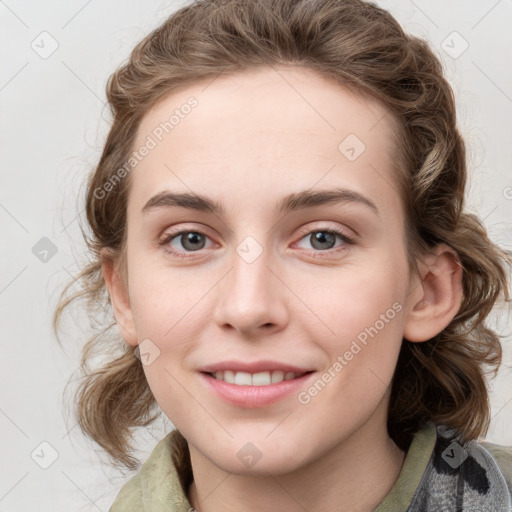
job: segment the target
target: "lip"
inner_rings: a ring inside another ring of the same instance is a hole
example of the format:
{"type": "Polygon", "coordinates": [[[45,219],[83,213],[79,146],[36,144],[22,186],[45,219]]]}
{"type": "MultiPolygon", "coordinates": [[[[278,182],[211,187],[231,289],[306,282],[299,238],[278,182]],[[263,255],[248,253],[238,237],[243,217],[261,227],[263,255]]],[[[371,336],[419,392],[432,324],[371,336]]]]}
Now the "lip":
{"type": "Polygon", "coordinates": [[[231,384],[221,380],[216,379],[208,373],[203,372],[199,373],[200,379],[204,382],[208,389],[212,390],[216,396],[233,405],[244,408],[251,408],[264,407],[280,401],[307,384],[316,373],[312,371],[295,379],[285,380],[279,383],[262,386],[252,386],[231,384]]]}
{"type": "Polygon", "coordinates": [[[236,372],[241,371],[249,373],[255,373],[280,370],[284,372],[303,373],[314,371],[312,368],[303,368],[276,361],[265,360],[252,362],[230,360],[211,364],[198,369],[200,372],[214,373],[218,371],[232,370],[236,372]]]}

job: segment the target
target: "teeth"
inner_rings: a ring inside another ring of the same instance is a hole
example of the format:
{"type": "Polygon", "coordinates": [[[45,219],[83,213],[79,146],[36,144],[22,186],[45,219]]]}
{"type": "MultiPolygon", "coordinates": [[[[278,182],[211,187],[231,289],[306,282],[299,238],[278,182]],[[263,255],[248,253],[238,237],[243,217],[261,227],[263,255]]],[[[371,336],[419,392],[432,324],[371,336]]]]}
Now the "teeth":
{"type": "Polygon", "coordinates": [[[213,374],[214,378],[225,381],[230,384],[256,386],[263,386],[278,383],[284,380],[290,380],[303,375],[298,373],[288,372],[286,374],[282,371],[263,372],[252,374],[245,372],[236,372],[229,370],[224,371],[218,371],[213,374]]]}

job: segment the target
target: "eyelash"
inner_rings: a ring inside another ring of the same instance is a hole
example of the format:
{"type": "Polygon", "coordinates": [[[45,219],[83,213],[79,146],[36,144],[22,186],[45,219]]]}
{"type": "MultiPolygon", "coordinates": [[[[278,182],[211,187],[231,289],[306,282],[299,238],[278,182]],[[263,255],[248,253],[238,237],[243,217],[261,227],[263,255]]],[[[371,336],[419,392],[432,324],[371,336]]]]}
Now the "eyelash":
{"type": "MultiPolygon", "coordinates": [[[[323,251],[319,250],[314,250],[309,252],[310,255],[315,258],[321,258],[328,257],[334,254],[338,254],[348,249],[345,245],[351,245],[355,244],[355,240],[341,231],[330,228],[319,228],[302,232],[299,242],[314,233],[319,232],[331,234],[339,237],[344,243],[340,248],[323,251]]],[[[205,232],[199,229],[186,229],[173,233],[169,233],[157,244],[160,246],[165,246],[171,242],[175,238],[187,233],[196,233],[209,238],[205,232]]],[[[164,247],[165,252],[179,258],[184,259],[192,257],[185,255],[187,252],[177,251],[164,247]]],[[[198,252],[200,251],[189,251],[188,253],[198,252]]]]}

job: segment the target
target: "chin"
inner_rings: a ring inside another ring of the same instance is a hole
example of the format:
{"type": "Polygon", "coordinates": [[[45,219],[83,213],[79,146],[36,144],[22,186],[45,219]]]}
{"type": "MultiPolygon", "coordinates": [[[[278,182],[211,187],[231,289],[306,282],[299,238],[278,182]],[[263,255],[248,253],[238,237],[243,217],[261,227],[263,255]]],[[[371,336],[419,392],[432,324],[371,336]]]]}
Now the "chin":
{"type": "Polygon", "coordinates": [[[233,440],[224,448],[217,448],[212,454],[211,460],[220,468],[225,471],[239,475],[265,475],[269,473],[276,475],[290,473],[300,468],[306,464],[304,450],[299,448],[295,443],[289,442],[284,445],[280,441],[277,446],[275,441],[271,442],[265,438],[266,434],[258,441],[255,436],[244,436],[244,440],[240,442],[233,440]],[[228,453],[233,453],[234,457],[229,457],[228,453]],[[218,456],[222,453],[222,457],[218,456]]]}

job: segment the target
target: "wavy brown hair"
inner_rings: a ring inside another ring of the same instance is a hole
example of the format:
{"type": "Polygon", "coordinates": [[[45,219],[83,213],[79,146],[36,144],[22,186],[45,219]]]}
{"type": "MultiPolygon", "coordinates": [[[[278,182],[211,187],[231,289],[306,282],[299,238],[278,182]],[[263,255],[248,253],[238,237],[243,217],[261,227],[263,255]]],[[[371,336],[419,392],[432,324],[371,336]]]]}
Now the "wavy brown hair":
{"type": "MultiPolygon", "coordinates": [[[[509,302],[508,273],[509,256],[488,238],[486,231],[475,215],[465,212],[466,158],[464,142],[456,125],[456,112],[453,92],[443,74],[442,64],[424,40],[406,34],[391,14],[373,3],[357,0],[210,0],[195,2],[179,9],[135,46],[129,58],[108,80],[106,93],[113,119],[98,165],[88,177],[85,201],[90,237],[81,229],[91,257],[78,276],[63,289],[53,319],[57,339],[61,313],[74,299],[85,298],[92,319],[104,308],[107,321],[84,346],[81,361],[82,376],[76,395],[76,416],[82,431],[105,449],[115,463],[134,469],[140,463],[132,455],[132,428],[149,425],[159,414],[135,349],[108,331],[116,325],[101,268],[100,250],[108,248],[119,272],[126,280],[126,211],[130,179],[121,180],[109,194],[99,193],[129,158],[141,120],[150,108],[176,88],[218,76],[265,66],[287,65],[307,67],[357,94],[376,99],[386,108],[392,125],[397,179],[407,217],[407,247],[411,270],[426,251],[442,241],[455,249],[463,270],[463,299],[456,317],[439,335],[424,343],[412,343],[404,339],[393,380],[388,419],[389,435],[405,450],[412,435],[427,419],[458,429],[464,442],[486,433],[491,419],[486,376],[489,370],[498,371],[502,356],[499,335],[484,323],[498,298],[509,302]],[[95,353],[104,354],[108,360],[91,368],[90,361],[95,353]],[[68,293],[76,279],[83,286],[81,291],[68,293]]],[[[186,441],[181,437],[181,446],[186,448],[186,441]]]]}

